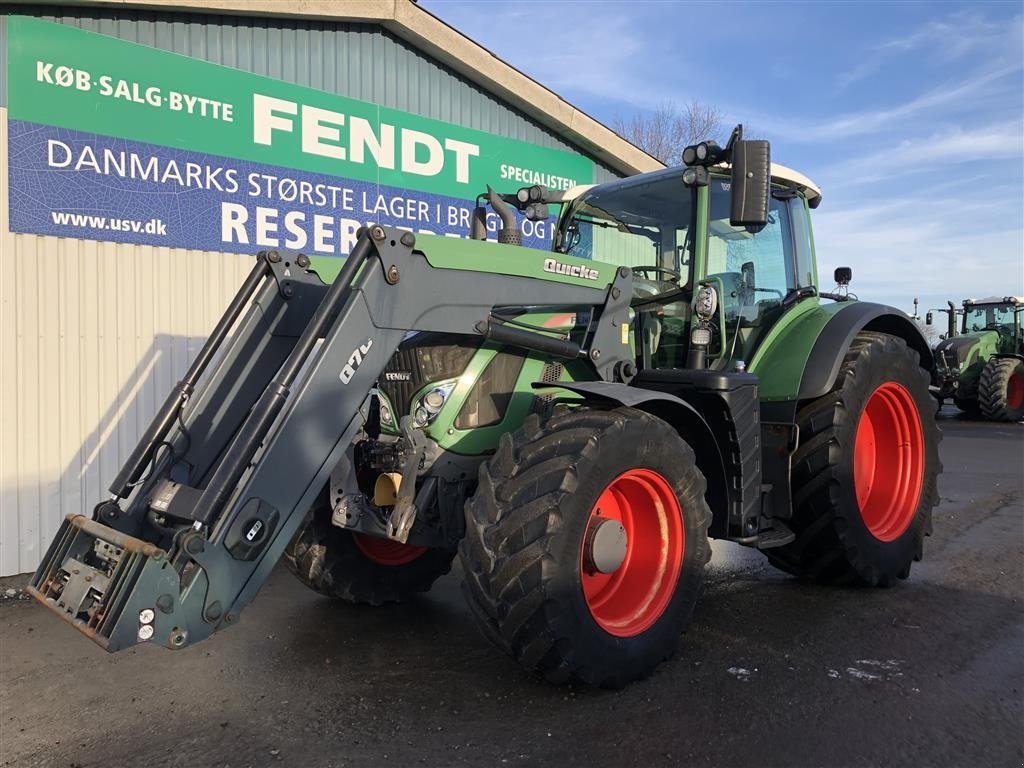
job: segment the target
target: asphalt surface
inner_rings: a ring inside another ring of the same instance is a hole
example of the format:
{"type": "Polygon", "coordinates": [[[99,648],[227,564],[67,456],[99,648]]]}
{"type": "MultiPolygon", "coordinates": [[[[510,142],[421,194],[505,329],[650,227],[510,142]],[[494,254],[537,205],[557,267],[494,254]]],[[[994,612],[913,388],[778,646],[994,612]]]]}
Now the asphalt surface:
{"type": "Polygon", "coordinates": [[[1024,609],[1024,426],[977,423],[942,414],[944,474],[933,534],[909,580],[890,590],[828,589],[798,583],[770,567],[758,553],[716,542],[705,595],[677,656],[646,680],[615,692],[552,687],[526,674],[481,639],[462,600],[457,569],[415,604],[365,610],[338,604],[311,593],[280,569],[235,628],[179,653],[148,646],[109,656],[34,603],[16,599],[0,601],[0,764],[7,766],[533,766],[982,766],[1020,766],[1024,760],[1024,609]]]}

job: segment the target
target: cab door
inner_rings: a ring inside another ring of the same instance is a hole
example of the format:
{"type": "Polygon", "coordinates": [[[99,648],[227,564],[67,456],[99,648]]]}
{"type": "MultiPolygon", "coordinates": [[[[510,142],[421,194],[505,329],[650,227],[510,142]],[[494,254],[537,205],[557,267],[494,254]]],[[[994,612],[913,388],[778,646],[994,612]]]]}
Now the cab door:
{"type": "Polygon", "coordinates": [[[767,224],[761,228],[737,227],[730,224],[730,180],[716,177],[711,180],[705,270],[706,280],[719,291],[721,319],[724,323],[724,335],[713,367],[721,369],[741,361],[749,361],[771,328],[787,308],[782,301],[799,287],[814,285],[814,267],[809,228],[803,199],[791,189],[773,185],[767,224]]]}

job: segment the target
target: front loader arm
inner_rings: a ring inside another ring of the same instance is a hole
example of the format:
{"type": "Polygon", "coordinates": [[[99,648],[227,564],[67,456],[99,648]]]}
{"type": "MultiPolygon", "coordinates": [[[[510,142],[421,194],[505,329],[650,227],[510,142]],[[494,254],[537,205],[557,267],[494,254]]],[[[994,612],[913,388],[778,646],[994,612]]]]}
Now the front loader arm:
{"type": "MultiPolygon", "coordinates": [[[[590,263],[536,251],[476,243],[482,256],[496,260],[485,274],[478,265],[416,250],[412,233],[376,226],[365,229],[334,283],[325,286],[302,255],[279,252],[261,253],[256,267],[184,379],[173,392],[112,486],[113,499],[97,506],[93,519],[69,515],[29,585],[29,593],[111,652],[146,640],[182,649],[237,620],[238,612],[254,598],[361,426],[371,388],[409,330],[488,335],[505,341],[586,358],[600,379],[628,381],[634,369],[628,335],[631,276],[627,268],[595,270],[590,263]],[[545,305],[576,306],[593,310],[588,333],[583,345],[502,325],[495,308],[545,305]]],[[[430,247],[440,249],[446,241],[430,238],[430,247]]],[[[466,244],[452,245],[464,256],[466,244]]]]}

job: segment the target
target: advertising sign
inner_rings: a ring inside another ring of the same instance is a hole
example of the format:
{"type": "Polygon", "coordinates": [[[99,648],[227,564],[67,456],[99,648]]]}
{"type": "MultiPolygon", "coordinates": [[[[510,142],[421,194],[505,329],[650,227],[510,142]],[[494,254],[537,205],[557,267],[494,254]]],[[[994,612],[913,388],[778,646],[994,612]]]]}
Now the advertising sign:
{"type": "MultiPolygon", "coordinates": [[[[35,18],[13,16],[8,18],[9,218],[11,231],[164,246],[247,253],[277,247],[322,255],[346,255],[360,226],[375,221],[433,234],[465,236],[475,198],[488,184],[507,193],[536,182],[557,190],[593,181],[593,163],[587,158],[232,69],[35,18]]],[[[524,222],[526,245],[548,248],[553,222],[524,222]]]]}

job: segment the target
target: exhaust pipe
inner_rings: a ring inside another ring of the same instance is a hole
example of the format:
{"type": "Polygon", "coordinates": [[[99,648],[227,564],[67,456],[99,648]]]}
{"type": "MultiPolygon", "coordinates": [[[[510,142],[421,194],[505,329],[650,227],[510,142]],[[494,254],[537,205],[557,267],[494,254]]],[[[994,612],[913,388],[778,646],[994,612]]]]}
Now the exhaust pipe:
{"type": "Polygon", "coordinates": [[[518,227],[515,214],[512,208],[488,185],[487,190],[488,200],[493,210],[500,216],[503,226],[499,230],[497,238],[499,243],[509,244],[518,246],[522,246],[522,234],[518,227]]]}

